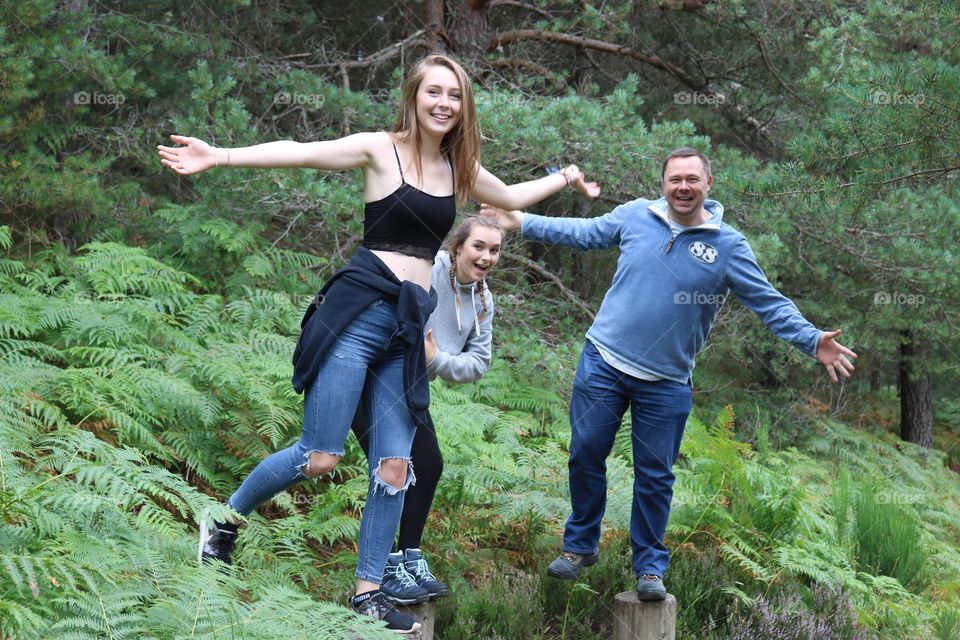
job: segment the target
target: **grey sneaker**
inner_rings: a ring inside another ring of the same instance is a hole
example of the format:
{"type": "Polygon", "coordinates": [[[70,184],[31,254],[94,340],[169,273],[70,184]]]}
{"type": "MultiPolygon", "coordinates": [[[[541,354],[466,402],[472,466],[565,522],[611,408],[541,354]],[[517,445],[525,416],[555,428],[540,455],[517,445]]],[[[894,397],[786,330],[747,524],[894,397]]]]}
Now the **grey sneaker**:
{"type": "Polygon", "coordinates": [[[351,607],[356,613],[387,622],[387,629],[400,634],[411,634],[420,630],[421,625],[418,619],[413,615],[398,611],[395,606],[381,590],[368,592],[354,596],[350,601],[351,607]]]}
{"type": "Polygon", "coordinates": [[[638,600],[650,601],[665,600],[667,593],[661,577],[653,574],[647,574],[639,577],[636,589],[638,600]]]}
{"type": "Polygon", "coordinates": [[[405,566],[403,553],[399,552],[389,554],[380,589],[385,596],[397,604],[406,605],[417,604],[427,601],[430,597],[429,591],[419,585],[414,575],[409,572],[405,566]]]}
{"type": "Polygon", "coordinates": [[[449,595],[449,590],[447,586],[436,578],[430,570],[426,560],[423,556],[420,549],[407,549],[403,551],[405,568],[414,578],[418,586],[426,590],[431,600],[432,599],[449,595]]]}
{"type": "Polygon", "coordinates": [[[560,556],[550,563],[547,572],[549,576],[566,580],[575,580],[579,575],[581,568],[591,566],[597,563],[599,557],[598,553],[587,555],[583,555],[567,551],[563,551],[560,556]]]}

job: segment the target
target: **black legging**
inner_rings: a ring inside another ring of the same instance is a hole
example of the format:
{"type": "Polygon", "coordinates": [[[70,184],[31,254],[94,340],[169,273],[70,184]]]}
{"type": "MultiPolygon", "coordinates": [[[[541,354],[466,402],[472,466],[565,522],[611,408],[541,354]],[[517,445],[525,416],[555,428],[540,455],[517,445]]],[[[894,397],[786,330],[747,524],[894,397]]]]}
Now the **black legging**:
{"type": "MultiPolygon", "coordinates": [[[[428,425],[423,428],[417,428],[411,450],[411,455],[416,481],[406,490],[400,522],[397,546],[399,550],[420,548],[422,536],[433,500],[443,469],[443,461],[431,416],[427,413],[428,425]]],[[[351,427],[366,455],[369,451],[369,442],[366,416],[361,405],[358,409],[351,427]]]]}

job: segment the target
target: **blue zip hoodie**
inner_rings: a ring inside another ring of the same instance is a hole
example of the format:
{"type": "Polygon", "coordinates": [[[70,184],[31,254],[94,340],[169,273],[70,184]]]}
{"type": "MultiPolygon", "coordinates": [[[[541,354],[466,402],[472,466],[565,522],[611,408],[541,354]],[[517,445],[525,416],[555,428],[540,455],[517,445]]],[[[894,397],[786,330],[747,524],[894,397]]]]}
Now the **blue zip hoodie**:
{"type": "Polygon", "coordinates": [[[705,224],[682,230],[674,239],[668,223],[666,198],[653,201],[641,198],[624,204],[597,218],[558,218],[526,213],[520,232],[525,238],[560,244],[581,250],[620,247],[617,269],[594,322],[586,334],[590,340],[620,360],[665,379],[687,384],[695,364],[695,357],[704,344],[718,312],[730,291],[748,308],[759,316],[772,332],[809,356],[815,356],[821,332],[801,315],[795,304],[772,286],[760,268],[745,237],[722,220],[723,208],[719,202],[707,199],[703,205],[711,217],[705,224]]]}

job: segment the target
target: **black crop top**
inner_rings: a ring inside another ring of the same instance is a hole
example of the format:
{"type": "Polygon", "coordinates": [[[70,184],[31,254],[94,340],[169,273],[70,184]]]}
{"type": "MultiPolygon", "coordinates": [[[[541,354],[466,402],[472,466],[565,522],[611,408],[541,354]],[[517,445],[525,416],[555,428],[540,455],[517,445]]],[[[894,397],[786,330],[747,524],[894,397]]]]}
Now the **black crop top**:
{"type": "Polygon", "coordinates": [[[379,200],[364,204],[364,236],[362,245],[368,249],[397,252],[406,255],[433,261],[444,238],[453,225],[456,215],[455,195],[434,196],[420,190],[405,182],[395,144],[394,148],[402,183],[394,192],[379,200]]]}

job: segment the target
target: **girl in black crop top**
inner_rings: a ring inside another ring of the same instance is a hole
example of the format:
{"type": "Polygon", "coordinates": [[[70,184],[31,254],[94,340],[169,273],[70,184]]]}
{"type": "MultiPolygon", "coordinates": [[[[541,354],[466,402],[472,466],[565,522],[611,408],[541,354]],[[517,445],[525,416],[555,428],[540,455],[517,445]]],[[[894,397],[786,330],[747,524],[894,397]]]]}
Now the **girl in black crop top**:
{"type": "MultiPolygon", "coordinates": [[[[334,140],[309,142],[279,141],[242,148],[214,148],[196,138],[171,135],[178,147],[157,146],[162,163],[183,176],[218,167],[277,168],[312,168],[338,171],[360,167],[364,176],[364,247],[357,251],[371,251],[401,281],[409,281],[429,290],[434,255],[454,222],[457,206],[463,206],[469,197],[509,210],[523,209],[570,185],[592,198],[600,192],[574,164],[549,176],[507,186],[480,164],[480,133],[471,83],[463,68],[449,57],[431,54],[413,66],[405,81],[400,111],[393,131],[360,133],[334,140]]],[[[393,538],[398,525],[402,495],[410,481],[409,448],[414,432],[412,417],[401,413],[371,424],[370,442],[377,443],[376,429],[386,430],[406,445],[406,451],[380,456],[373,449],[370,490],[362,521],[356,595],[352,604],[357,611],[384,620],[390,628],[405,633],[420,627],[414,617],[394,609],[387,598],[401,600],[413,597],[387,585],[406,584],[400,568],[386,563],[389,550],[377,541],[393,538]]],[[[343,454],[340,448],[317,449],[308,439],[318,415],[323,416],[325,433],[348,434],[354,410],[335,411],[335,399],[322,394],[343,391],[341,381],[325,379],[322,367],[315,381],[306,388],[306,405],[319,409],[305,416],[304,435],[298,444],[271,455],[256,468],[227,503],[246,516],[261,502],[296,482],[330,472],[343,454]]],[[[236,536],[237,523],[219,522],[201,526],[200,558],[216,557],[229,562],[236,536]]],[[[387,348],[388,356],[368,362],[370,374],[396,365],[396,350],[387,348]]],[[[357,401],[370,402],[368,388],[356,392],[357,401]]],[[[403,387],[390,390],[394,397],[405,397],[403,387]]],[[[338,305],[336,300],[324,299],[324,305],[338,305]]],[[[349,334],[352,324],[338,336],[349,334]]]]}

